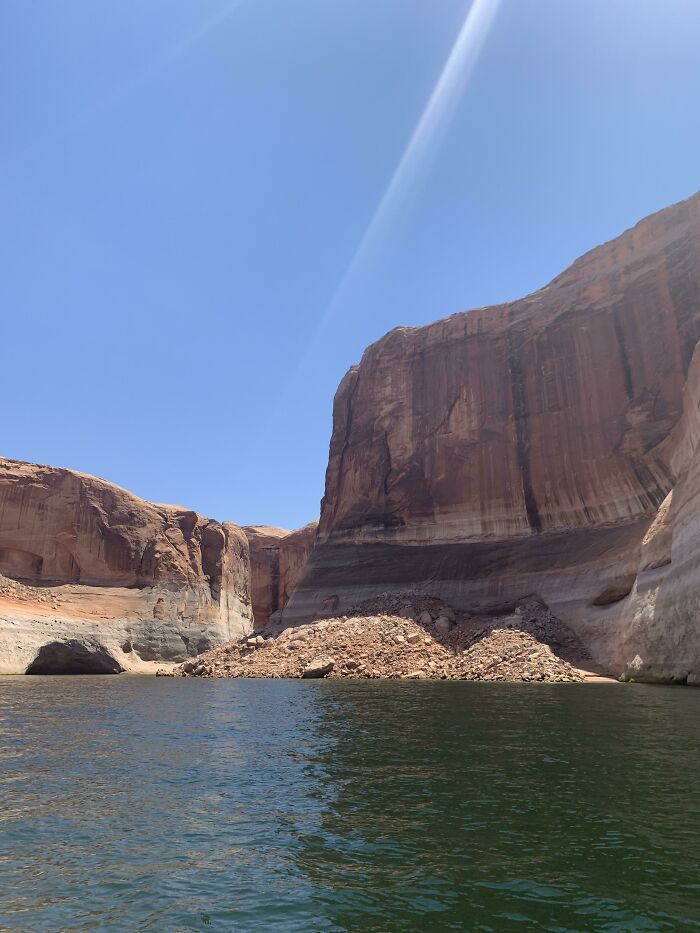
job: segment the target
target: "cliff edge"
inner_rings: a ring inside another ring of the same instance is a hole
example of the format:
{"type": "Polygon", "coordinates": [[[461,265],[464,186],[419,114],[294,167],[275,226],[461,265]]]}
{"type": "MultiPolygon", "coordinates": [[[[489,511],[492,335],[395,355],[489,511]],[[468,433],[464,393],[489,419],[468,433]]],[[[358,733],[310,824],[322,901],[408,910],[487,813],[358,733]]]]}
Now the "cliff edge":
{"type": "Polygon", "coordinates": [[[339,613],[363,599],[413,586],[470,613],[506,608],[531,593],[539,596],[571,627],[602,663],[617,673],[649,679],[682,679],[700,670],[690,563],[697,532],[693,407],[697,400],[690,366],[700,335],[700,194],[647,218],[620,237],[586,254],[545,288],[519,301],[458,314],[421,328],[397,328],[369,348],[342,381],[335,398],[329,462],[317,542],[300,585],[283,613],[288,623],[339,613]],[[653,540],[666,542],[670,557],[643,562],[653,540]]]}

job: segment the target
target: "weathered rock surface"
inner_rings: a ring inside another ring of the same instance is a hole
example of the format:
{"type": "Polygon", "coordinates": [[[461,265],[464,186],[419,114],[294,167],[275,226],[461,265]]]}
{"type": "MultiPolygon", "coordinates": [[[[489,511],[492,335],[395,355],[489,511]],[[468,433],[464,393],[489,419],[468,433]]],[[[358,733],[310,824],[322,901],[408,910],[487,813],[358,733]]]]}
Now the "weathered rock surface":
{"type": "Polygon", "coordinates": [[[178,506],[151,504],[101,479],[67,470],[0,459],[0,672],[19,673],[39,662],[42,672],[70,663],[86,667],[112,664],[105,657],[112,657],[116,669],[148,669],[150,661],[178,661],[251,630],[248,542],[240,528],[230,523],[221,524],[178,506]]]}
{"type": "Polygon", "coordinates": [[[677,481],[660,506],[642,541],[637,571],[628,597],[615,608],[613,617],[615,636],[611,651],[616,651],[624,678],[637,680],[700,683],[700,345],[692,359],[685,393],[682,418],[666,442],[670,465],[677,481]]]}
{"type": "Polygon", "coordinates": [[[279,600],[280,580],[280,542],[292,532],[288,530],[271,526],[244,526],[243,531],[247,538],[249,546],[251,575],[251,597],[255,628],[260,629],[266,626],[270,616],[280,608],[279,600]]]}
{"type": "Polygon", "coordinates": [[[695,610],[700,602],[695,554],[700,522],[694,447],[697,430],[684,410],[684,393],[693,352],[700,337],[700,194],[648,218],[619,238],[586,254],[543,290],[516,302],[455,315],[422,328],[398,328],[370,347],[343,380],[335,397],[333,432],[317,542],[303,578],[282,615],[287,624],[340,613],[361,599],[414,584],[462,609],[476,612],[511,606],[526,593],[537,593],[581,636],[602,663],[618,671],[665,679],[700,670],[695,610]]]}
{"type": "Polygon", "coordinates": [[[319,522],[316,520],[290,533],[280,543],[279,609],[283,609],[293,595],[306,567],[307,562],[314,547],[319,522]]]}
{"type": "Polygon", "coordinates": [[[304,571],[306,563],[314,545],[318,522],[314,521],[293,532],[270,526],[247,526],[242,528],[248,539],[250,551],[252,603],[256,630],[264,628],[273,614],[284,608],[294,591],[304,571]]]}
{"type": "Polygon", "coordinates": [[[305,679],[320,678],[326,677],[331,673],[335,666],[335,662],[334,658],[323,657],[314,659],[303,668],[301,677],[305,679]]]}

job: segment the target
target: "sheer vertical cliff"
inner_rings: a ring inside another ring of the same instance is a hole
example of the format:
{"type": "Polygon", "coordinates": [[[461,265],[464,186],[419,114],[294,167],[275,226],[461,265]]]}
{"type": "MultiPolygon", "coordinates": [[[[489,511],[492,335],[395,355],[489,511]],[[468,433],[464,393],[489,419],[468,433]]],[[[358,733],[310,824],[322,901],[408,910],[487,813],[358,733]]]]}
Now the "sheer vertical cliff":
{"type": "Polygon", "coordinates": [[[271,526],[247,526],[242,529],[248,540],[250,551],[252,604],[255,628],[259,630],[265,628],[273,614],[283,609],[291,597],[304,571],[309,555],[313,549],[318,523],[315,521],[294,532],[271,526]]]}
{"type": "MultiPolygon", "coordinates": [[[[330,596],[339,608],[382,591],[415,585],[467,608],[496,606],[529,592],[538,592],[581,632],[607,663],[623,670],[638,654],[625,626],[634,613],[632,592],[643,544],[659,509],[684,472],[677,452],[689,366],[700,335],[700,194],[646,219],[617,239],[586,254],[544,289],[520,301],[458,314],[421,328],[398,328],[370,347],[343,380],[335,397],[333,430],[317,544],[302,582],[284,613],[289,621],[319,614],[330,596]]],[[[641,661],[648,667],[666,668],[660,642],[641,661]]],[[[681,541],[678,508],[670,508],[676,542],[681,541]]]]}

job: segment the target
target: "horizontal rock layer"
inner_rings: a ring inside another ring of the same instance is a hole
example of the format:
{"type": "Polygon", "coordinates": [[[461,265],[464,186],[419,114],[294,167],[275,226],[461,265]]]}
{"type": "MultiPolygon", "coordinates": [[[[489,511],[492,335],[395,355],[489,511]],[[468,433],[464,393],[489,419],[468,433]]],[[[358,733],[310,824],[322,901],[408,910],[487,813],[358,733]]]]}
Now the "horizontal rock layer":
{"type": "Polygon", "coordinates": [[[230,523],[221,524],[178,506],[152,504],[100,479],[68,470],[0,459],[0,672],[20,672],[32,663],[38,650],[47,643],[82,642],[107,648],[123,669],[138,669],[150,661],[182,659],[252,629],[248,542],[241,529],[230,523]]]}
{"type": "Polygon", "coordinates": [[[306,572],[283,615],[288,623],[336,612],[381,592],[413,585],[465,609],[491,609],[536,592],[585,640],[601,661],[620,673],[635,670],[659,677],[678,676],[700,665],[690,608],[696,590],[690,556],[695,532],[694,445],[686,381],[700,331],[700,194],[643,221],[621,237],[585,255],[546,288],[517,302],[456,315],[423,328],[398,328],[369,348],[342,381],[335,398],[333,432],[317,543],[306,572]],[[662,574],[652,599],[639,574],[662,574]]]}

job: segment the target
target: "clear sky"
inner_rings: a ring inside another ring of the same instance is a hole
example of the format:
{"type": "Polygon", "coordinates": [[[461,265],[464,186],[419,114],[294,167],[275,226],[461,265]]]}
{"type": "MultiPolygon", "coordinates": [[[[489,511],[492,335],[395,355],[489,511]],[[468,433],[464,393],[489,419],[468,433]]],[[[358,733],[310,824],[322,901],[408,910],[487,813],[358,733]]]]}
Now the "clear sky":
{"type": "Polygon", "coordinates": [[[457,311],[518,297],[543,285],[581,253],[700,188],[700,1],[688,0],[480,0],[466,28],[471,0],[1,0],[0,5],[0,270],[2,455],[92,472],[155,501],[177,502],[221,520],[296,527],[318,516],[331,427],[332,396],[340,379],[368,344],[396,325],[419,325],[457,311]]]}

